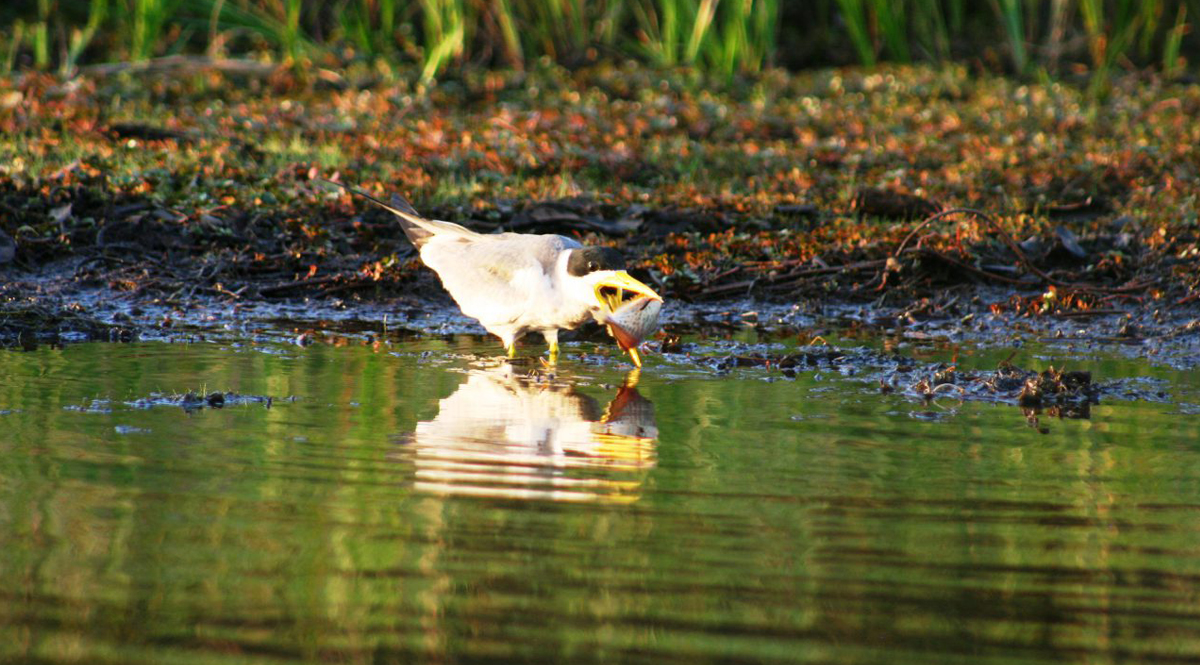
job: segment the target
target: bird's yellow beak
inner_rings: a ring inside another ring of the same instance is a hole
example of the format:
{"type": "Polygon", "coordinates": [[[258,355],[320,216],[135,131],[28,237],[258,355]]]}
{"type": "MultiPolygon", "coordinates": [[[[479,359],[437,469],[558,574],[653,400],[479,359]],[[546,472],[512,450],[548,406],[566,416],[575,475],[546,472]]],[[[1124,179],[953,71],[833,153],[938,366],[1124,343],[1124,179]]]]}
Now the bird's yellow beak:
{"type": "Polygon", "coordinates": [[[661,302],[662,298],[651,288],[631,276],[624,270],[613,271],[598,282],[595,287],[595,294],[600,307],[608,313],[613,313],[625,303],[640,297],[647,297],[661,302]]]}

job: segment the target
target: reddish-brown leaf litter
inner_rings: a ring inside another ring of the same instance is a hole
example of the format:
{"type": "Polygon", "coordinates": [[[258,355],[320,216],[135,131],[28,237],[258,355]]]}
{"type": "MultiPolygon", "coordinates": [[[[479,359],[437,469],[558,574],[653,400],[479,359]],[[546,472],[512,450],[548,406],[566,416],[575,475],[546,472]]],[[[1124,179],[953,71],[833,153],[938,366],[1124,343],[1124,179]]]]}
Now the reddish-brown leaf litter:
{"type": "Polygon", "coordinates": [[[185,68],[132,75],[118,71],[67,80],[23,73],[0,83],[0,293],[10,320],[66,288],[101,288],[153,302],[178,303],[201,297],[243,302],[302,298],[356,301],[445,298],[388,215],[320,181],[322,177],[354,184],[377,195],[404,194],[423,213],[485,231],[554,232],[622,249],[636,274],[673,302],[753,297],[786,302],[870,303],[904,313],[938,314],[949,301],[1012,317],[1087,317],[1100,314],[1194,312],[1200,298],[1200,86],[1137,73],[1116,80],[1106,97],[1091,97],[1078,86],[997,77],[953,66],[778,72],[718,84],[689,71],[667,72],[629,65],[600,65],[574,71],[553,67],[510,73],[468,71],[426,88],[412,77],[378,76],[369,70],[311,75],[288,70],[215,71],[185,68]]]}

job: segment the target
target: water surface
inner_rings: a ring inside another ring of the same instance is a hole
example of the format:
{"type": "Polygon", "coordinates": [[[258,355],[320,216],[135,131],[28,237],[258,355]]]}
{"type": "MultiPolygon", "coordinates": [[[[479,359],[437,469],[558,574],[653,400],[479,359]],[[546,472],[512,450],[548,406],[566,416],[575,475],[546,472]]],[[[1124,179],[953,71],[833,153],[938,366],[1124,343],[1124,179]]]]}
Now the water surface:
{"type": "MultiPolygon", "coordinates": [[[[1200,421],[1184,404],[1102,400],[1084,420],[1039,416],[1037,428],[1017,406],[943,401],[926,405],[835,372],[803,371],[793,380],[761,369],[715,374],[687,363],[652,359],[642,372],[570,353],[555,373],[494,360],[497,345],[464,336],[391,345],[203,343],[82,344],[0,355],[0,661],[149,663],[364,662],[968,662],[972,663],[1200,661],[1200,421]],[[233,393],[223,408],[178,405],[180,394],[233,393]]],[[[1109,377],[1147,375],[1178,400],[1197,402],[1193,377],[1098,351],[1072,364],[1109,377]]],[[[1014,360],[1033,366],[1054,361],[1054,351],[1030,346],[1014,360]]],[[[994,366],[1010,350],[966,353],[963,365],[994,366]]]]}

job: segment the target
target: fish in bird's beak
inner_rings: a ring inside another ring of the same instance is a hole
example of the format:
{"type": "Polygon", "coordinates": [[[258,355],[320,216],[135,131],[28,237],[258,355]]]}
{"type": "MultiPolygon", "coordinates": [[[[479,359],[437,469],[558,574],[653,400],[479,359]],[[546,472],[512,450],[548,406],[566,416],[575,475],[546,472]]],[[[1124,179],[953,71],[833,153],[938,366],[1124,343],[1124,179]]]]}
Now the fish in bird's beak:
{"type": "Polygon", "coordinates": [[[631,276],[624,270],[607,272],[595,285],[595,293],[600,311],[597,321],[607,325],[610,333],[617,341],[620,347],[629,353],[634,364],[638,367],[642,365],[637,346],[658,328],[658,316],[664,300],[651,288],[631,276]]]}

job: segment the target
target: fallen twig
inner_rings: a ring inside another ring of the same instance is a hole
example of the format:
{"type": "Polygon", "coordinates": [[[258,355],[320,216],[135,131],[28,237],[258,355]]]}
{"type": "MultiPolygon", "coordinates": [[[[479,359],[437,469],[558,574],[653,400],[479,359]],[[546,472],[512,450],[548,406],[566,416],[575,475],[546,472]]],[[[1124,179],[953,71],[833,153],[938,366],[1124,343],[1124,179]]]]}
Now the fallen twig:
{"type": "Polygon", "coordinates": [[[302,287],[315,286],[336,281],[346,276],[342,274],[336,274],[320,277],[307,278],[264,287],[258,289],[259,295],[265,295],[302,287]]]}

